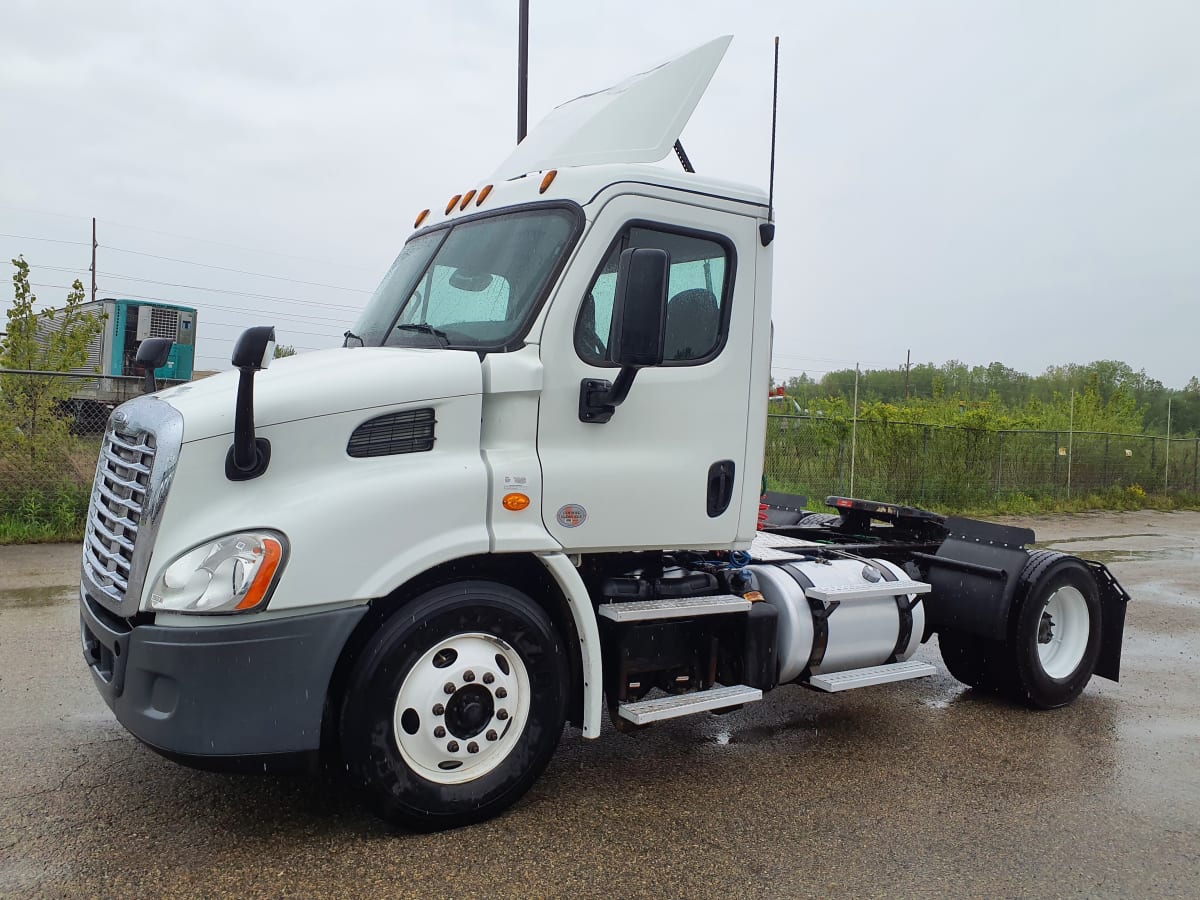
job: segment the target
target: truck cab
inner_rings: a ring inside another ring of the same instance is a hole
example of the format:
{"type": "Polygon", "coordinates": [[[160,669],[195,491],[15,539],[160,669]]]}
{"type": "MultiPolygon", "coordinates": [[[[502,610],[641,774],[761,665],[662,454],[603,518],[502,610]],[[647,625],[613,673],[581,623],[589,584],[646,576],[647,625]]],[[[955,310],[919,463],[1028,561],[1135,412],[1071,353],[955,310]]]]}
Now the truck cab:
{"type": "MultiPolygon", "coordinates": [[[[777,685],[890,666],[874,683],[927,673],[909,657],[938,622],[951,622],[974,641],[999,640],[992,620],[967,626],[949,586],[927,615],[918,598],[957,564],[976,574],[996,562],[968,548],[940,553],[954,535],[941,519],[853,502],[836,521],[764,537],[761,505],[764,437],[770,372],[772,215],[763,191],[652,165],[670,153],[730,41],[723,37],[656,69],[558,108],[493,174],[425,211],[342,347],[274,361],[265,329],[250,331],[233,355],[238,370],[125,403],[111,417],[97,470],[84,547],[80,605],[84,654],[103,697],[128,729],[158,751],[194,765],[252,768],[335,758],[386,819],[416,829],[446,828],[494,815],[519,798],[546,765],[567,720],[598,737],[605,711],[619,728],[752,702],[777,685]],[[881,516],[907,549],[893,552],[871,530],[881,516]]],[[[1049,566],[1072,590],[1046,595],[1082,623],[1083,643],[1042,706],[1083,689],[1103,649],[1119,658],[1120,626],[1100,624],[1113,590],[1087,567],[1049,566]]],[[[1004,577],[983,599],[1007,618],[1030,587],[1004,577]]],[[[1004,534],[1000,544],[1025,560],[1022,534],[1004,534]]]]}

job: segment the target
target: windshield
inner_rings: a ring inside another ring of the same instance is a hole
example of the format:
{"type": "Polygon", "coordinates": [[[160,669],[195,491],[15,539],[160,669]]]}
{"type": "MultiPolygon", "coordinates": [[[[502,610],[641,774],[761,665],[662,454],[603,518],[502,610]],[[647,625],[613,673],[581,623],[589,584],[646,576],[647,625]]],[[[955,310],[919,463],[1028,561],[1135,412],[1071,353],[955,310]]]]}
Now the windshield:
{"type": "Polygon", "coordinates": [[[468,221],[418,236],[406,244],[346,339],[347,345],[441,347],[482,350],[508,349],[523,333],[552,276],[576,236],[577,219],[570,209],[558,207],[536,209],[468,221]]]}

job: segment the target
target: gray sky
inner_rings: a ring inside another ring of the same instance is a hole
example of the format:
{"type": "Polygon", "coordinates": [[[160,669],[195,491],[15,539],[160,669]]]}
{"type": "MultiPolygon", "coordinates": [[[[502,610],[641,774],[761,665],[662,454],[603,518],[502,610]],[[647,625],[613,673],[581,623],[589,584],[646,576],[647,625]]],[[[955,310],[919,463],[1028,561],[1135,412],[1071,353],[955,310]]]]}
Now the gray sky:
{"type": "MultiPolygon", "coordinates": [[[[899,365],[910,347],[915,361],[1003,362],[1035,374],[1051,364],[1119,358],[1176,388],[1200,372],[1195,346],[1200,314],[1200,3],[1188,2],[725,2],[618,0],[595,4],[531,1],[530,124],[561,101],[605,86],[724,32],[736,39],[682,138],[698,171],[766,186],[770,113],[771,36],[782,35],[775,272],[776,374],[899,365]]],[[[163,298],[200,307],[200,367],[225,368],[234,337],[249,324],[276,324],[281,342],[309,349],[336,345],[411,229],[414,214],[487,177],[515,141],[516,0],[447,3],[157,2],[8,1],[0,37],[0,234],[2,259],[24,253],[40,285],[87,278],[90,216],[99,217],[101,294],[163,298]]],[[[38,287],[42,301],[60,300],[66,290],[38,287]]]]}

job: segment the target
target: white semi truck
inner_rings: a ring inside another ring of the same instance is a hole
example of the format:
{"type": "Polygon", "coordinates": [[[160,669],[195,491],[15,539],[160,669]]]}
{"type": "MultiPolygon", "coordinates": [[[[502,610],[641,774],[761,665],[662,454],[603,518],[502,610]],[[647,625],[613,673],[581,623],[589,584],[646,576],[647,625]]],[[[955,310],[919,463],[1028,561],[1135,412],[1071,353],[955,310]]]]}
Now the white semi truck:
{"type": "Polygon", "coordinates": [[[112,414],[98,465],[84,548],[80,599],[83,651],[101,694],[125,727],[157,751],[195,766],[266,768],[324,760],[354,779],[384,818],[412,829],[441,829],[488,818],[518,800],[546,766],[568,721],[595,739],[605,719],[632,731],[670,717],[735,709],[787,684],[831,692],[929,675],[935,669],[912,655],[935,632],[946,667],[962,682],[1044,709],[1071,703],[1094,675],[1118,678],[1127,595],[1102,565],[1028,547],[1033,532],[874,502],[830,497],[833,513],[811,513],[796,497],[760,495],[771,354],[771,270],[774,230],[768,196],[756,189],[651,165],[669,155],[729,43],[723,37],[649,72],[557,108],[490,177],[424,213],[342,348],[271,361],[272,328],[250,328],[237,345],[233,372],[126,402],[112,414]]]}

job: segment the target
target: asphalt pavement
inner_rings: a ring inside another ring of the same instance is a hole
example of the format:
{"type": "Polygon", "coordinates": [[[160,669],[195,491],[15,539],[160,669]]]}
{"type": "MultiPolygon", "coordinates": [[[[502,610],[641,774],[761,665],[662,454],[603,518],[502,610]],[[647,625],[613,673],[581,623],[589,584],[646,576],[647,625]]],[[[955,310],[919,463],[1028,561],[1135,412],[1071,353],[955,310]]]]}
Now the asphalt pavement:
{"type": "Polygon", "coordinates": [[[735,714],[674,719],[630,736],[607,727],[595,742],[569,729],[546,774],[523,801],[498,820],[449,833],[413,836],[381,824],[337,781],[301,777],[233,776],[192,771],[155,755],[119,727],[96,691],[81,656],[75,594],[79,549],[64,545],[0,549],[0,894],[60,896],[610,896],[615,897],[1200,896],[1200,513],[1137,512],[1026,520],[1049,545],[1106,561],[1135,599],[1129,608],[1122,681],[1094,680],[1074,706],[1035,713],[965,689],[944,672],[934,640],[917,654],[940,668],[932,678],[827,695],[788,686],[735,714]]]}

